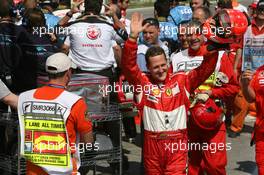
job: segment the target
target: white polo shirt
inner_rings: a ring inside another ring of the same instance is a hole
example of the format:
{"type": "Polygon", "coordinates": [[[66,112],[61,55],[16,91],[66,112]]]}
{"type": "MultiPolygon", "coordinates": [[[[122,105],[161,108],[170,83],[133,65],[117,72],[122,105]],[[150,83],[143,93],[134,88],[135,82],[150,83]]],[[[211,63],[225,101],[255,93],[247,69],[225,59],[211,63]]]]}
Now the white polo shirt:
{"type": "Polygon", "coordinates": [[[73,61],[81,70],[92,71],[97,71],[102,70],[108,68],[112,66],[116,63],[114,56],[114,52],[112,46],[113,46],[112,41],[115,39],[116,33],[112,25],[108,23],[106,19],[96,16],[88,16],[87,19],[82,20],[78,20],[70,24],[70,25],[67,29],[68,36],[65,41],[66,45],[70,46],[69,57],[71,57],[73,61]]]}

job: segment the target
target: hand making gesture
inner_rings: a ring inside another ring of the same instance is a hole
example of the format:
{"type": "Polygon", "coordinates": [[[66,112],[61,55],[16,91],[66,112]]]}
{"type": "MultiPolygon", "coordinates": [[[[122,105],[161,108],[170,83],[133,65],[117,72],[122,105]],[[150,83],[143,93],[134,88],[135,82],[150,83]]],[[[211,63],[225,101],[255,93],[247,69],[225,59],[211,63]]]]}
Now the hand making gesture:
{"type": "Polygon", "coordinates": [[[130,28],[130,39],[135,40],[137,40],[138,37],[140,32],[142,32],[145,28],[149,26],[149,23],[146,23],[143,27],[142,25],[143,19],[144,21],[143,15],[137,12],[136,12],[132,14],[130,28]]]}

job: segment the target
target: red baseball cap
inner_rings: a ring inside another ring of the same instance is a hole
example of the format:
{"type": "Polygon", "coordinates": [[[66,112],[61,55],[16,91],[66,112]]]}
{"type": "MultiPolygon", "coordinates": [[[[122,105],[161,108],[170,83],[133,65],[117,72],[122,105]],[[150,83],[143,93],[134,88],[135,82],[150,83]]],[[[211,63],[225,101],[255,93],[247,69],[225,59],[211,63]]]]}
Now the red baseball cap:
{"type": "Polygon", "coordinates": [[[248,6],[255,9],[257,8],[257,3],[258,5],[259,0],[253,0],[253,2],[248,6]]]}

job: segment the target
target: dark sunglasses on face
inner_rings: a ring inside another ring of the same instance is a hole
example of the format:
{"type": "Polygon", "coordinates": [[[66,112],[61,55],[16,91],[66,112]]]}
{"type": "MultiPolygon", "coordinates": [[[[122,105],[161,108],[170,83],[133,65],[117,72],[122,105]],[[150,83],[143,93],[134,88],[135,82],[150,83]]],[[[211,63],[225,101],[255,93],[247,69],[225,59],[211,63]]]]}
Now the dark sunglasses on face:
{"type": "Polygon", "coordinates": [[[262,6],[256,9],[258,10],[256,11],[260,12],[264,12],[264,6],[262,6]]]}

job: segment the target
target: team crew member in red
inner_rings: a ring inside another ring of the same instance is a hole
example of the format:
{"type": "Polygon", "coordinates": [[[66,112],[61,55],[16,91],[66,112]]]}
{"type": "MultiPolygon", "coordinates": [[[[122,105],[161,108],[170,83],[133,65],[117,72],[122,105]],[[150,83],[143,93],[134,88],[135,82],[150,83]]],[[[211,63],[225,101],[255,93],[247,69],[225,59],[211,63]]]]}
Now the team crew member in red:
{"type": "Polygon", "coordinates": [[[40,88],[24,92],[25,93],[20,94],[18,102],[18,112],[21,131],[21,153],[27,158],[27,175],[68,174],[77,174],[80,164],[80,160],[78,140],[87,144],[91,144],[93,140],[92,133],[92,124],[90,120],[86,118],[87,106],[84,100],[79,96],[65,91],[65,89],[70,80],[71,74],[71,67],[72,63],[70,58],[66,55],[62,53],[56,53],[48,58],[46,62],[46,70],[50,79],[49,84],[40,88]],[[55,158],[60,160],[53,164],[48,161],[55,158]],[[56,145],[52,147],[49,145],[45,147],[46,143],[56,145]],[[57,146],[56,139],[61,141],[57,146]],[[48,140],[49,138],[53,138],[53,140],[48,140]],[[63,143],[68,145],[66,147],[63,143]],[[33,122],[34,128],[32,125],[33,122]]]}
{"type": "MultiPolygon", "coordinates": [[[[209,131],[201,128],[197,127],[196,123],[190,122],[188,133],[190,143],[202,145],[206,143],[208,145],[216,144],[216,146],[209,149],[191,149],[189,158],[188,175],[197,175],[200,171],[203,175],[204,170],[207,174],[214,175],[220,174],[222,175],[226,174],[225,169],[227,162],[227,157],[225,148],[218,149],[218,145],[226,145],[226,131],[225,124],[222,119],[218,127],[209,131]]],[[[232,68],[233,67],[225,51],[219,51],[219,55],[216,67],[214,73],[206,80],[202,86],[198,87],[196,94],[197,100],[206,101],[210,98],[215,99],[219,99],[223,101],[228,101],[229,97],[233,97],[238,93],[239,88],[236,76],[232,68]]],[[[174,72],[182,71],[187,72],[192,70],[199,66],[204,59],[200,52],[200,48],[204,42],[204,36],[201,34],[187,33],[187,39],[189,44],[189,48],[183,51],[176,54],[172,57],[173,69],[174,72]]],[[[194,20],[189,23],[188,26],[198,30],[202,23],[198,21],[194,20]]]]}
{"type": "MultiPolygon", "coordinates": [[[[234,101],[236,107],[234,113],[235,114],[232,123],[230,127],[231,131],[230,136],[233,137],[239,136],[239,134],[242,130],[244,122],[244,120],[249,110],[253,108],[254,110],[254,103],[250,104],[249,105],[243,96],[242,92],[240,92],[240,94],[236,97],[235,102],[234,101]]],[[[264,1],[262,0],[258,2],[258,3],[255,10],[256,12],[253,17],[253,19],[244,36],[244,38],[251,38],[255,40],[263,40],[264,34],[264,1]]],[[[239,68],[241,68],[241,59],[239,63],[239,68]]]]}
{"type": "Polygon", "coordinates": [[[146,63],[150,73],[149,77],[142,73],[139,68],[136,61],[137,57],[137,39],[139,34],[149,24],[147,24],[142,27],[143,16],[138,13],[134,13],[132,16],[131,25],[131,32],[129,40],[125,44],[123,52],[122,65],[122,70],[128,81],[136,87],[146,90],[140,91],[138,95],[139,104],[142,108],[143,113],[144,133],[144,161],[145,173],[148,175],[157,175],[161,174],[182,175],[186,174],[187,156],[187,148],[180,149],[180,145],[183,144],[187,145],[187,113],[189,106],[189,94],[191,93],[212,74],[215,67],[218,55],[218,52],[211,53],[206,49],[209,47],[203,46],[200,51],[204,54],[204,61],[201,66],[188,73],[179,73],[172,76],[169,72],[164,50],[157,46],[149,48],[146,54],[146,63]]]}
{"type": "Polygon", "coordinates": [[[257,113],[257,117],[255,125],[254,133],[254,137],[253,138],[256,144],[255,150],[256,154],[256,161],[258,168],[258,175],[264,175],[264,117],[264,94],[264,66],[259,67],[254,75],[251,70],[246,70],[242,75],[241,79],[242,85],[242,90],[245,97],[248,102],[254,102],[256,103],[257,113]]]}

